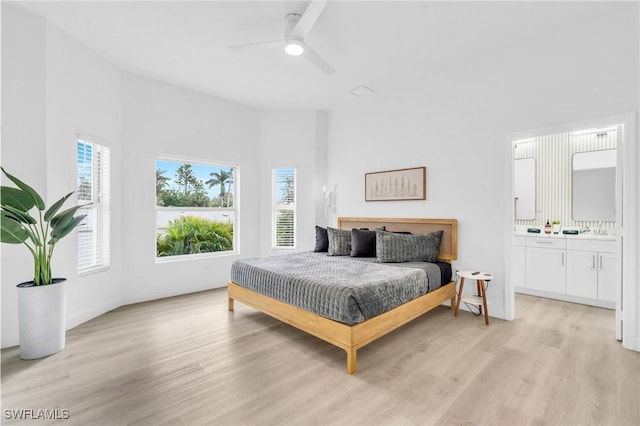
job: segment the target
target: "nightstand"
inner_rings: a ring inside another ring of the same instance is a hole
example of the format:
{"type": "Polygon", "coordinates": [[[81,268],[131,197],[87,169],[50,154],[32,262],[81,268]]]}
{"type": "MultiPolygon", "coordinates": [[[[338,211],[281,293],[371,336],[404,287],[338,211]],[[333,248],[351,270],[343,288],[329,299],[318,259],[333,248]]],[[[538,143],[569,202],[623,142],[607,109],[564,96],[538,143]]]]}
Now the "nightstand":
{"type": "Polygon", "coordinates": [[[482,314],[484,308],[485,325],[489,325],[489,320],[486,296],[486,282],[492,280],[493,276],[489,273],[480,271],[457,271],[456,274],[460,279],[460,283],[457,300],[455,308],[455,316],[458,316],[459,308],[461,301],[470,304],[477,305],[481,314],[482,314]],[[476,296],[463,296],[463,292],[465,279],[476,280],[477,294],[476,296]]]}

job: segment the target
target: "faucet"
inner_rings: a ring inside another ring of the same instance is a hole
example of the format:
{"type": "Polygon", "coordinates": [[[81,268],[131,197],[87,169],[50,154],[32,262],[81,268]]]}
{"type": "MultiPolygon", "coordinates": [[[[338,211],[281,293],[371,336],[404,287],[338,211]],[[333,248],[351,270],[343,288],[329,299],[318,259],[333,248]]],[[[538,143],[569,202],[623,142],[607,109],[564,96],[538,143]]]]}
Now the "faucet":
{"type": "Polygon", "coordinates": [[[596,227],[592,229],[588,227],[584,227],[580,228],[579,233],[583,234],[584,233],[590,233],[594,236],[604,236],[609,234],[609,230],[605,227],[602,226],[602,222],[599,222],[597,227],[596,227]]]}
{"type": "Polygon", "coordinates": [[[608,232],[607,231],[606,227],[604,227],[603,228],[601,220],[600,222],[599,220],[597,228],[595,229],[593,233],[598,236],[607,235],[608,232]]]}

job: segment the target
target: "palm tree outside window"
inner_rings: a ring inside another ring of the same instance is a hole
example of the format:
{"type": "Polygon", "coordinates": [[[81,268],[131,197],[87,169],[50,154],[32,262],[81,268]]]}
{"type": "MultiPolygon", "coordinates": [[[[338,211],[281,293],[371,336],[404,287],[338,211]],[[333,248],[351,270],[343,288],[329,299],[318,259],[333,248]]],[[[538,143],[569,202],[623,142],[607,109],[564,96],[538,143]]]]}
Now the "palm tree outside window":
{"type": "Polygon", "coordinates": [[[209,188],[213,188],[217,186],[220,188],[219,198],[220,198],[221,207],[229,207],[231,202],[232,194],[233,173],[232,170],[227,171],[222,169],[221,171],[215,172],[210,173],[211,179],[207,180],[205,183],[209,188]]]}

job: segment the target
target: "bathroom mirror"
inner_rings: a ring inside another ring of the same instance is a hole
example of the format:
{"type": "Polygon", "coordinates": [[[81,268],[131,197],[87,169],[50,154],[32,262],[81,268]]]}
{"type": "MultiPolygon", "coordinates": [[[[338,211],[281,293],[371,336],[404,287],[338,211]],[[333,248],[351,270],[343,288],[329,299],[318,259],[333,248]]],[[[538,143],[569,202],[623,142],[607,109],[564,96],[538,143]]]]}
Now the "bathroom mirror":
{"type": "Polygon", "coordinates": [[[572,212],[573,220],[580,221],[616,221],[615,199],[616,165],[617,149],[604,150],[574,153],[572,161],[572,212]]]}
{"type": "Polygon", "coordinates": [[[514,159],[514,183],[513,188],[514,206],[515,220],[531,220],[535,219],[535,203],[536,181],[536,166],[534,158],[514,159]]]}

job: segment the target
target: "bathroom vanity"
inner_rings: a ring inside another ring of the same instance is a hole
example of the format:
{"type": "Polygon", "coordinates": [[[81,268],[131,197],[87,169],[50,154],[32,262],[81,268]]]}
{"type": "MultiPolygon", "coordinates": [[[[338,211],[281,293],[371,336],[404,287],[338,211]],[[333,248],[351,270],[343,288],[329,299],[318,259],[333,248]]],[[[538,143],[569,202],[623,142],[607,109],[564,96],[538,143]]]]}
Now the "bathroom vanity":
{"type": "Polygon", "coordinates": [[[571,236],[561,234],[541,235],[532,235],[517,231],[513,238],[512,257],[512,280],[516,292],[602,307],[614,309],[616,298],[616,242],[614,236],[582,234],[571,236]]]}
{"type": "Polygon", "coordinates": [[[516,292],[615,309],[620,270],[617,254],[618,245],[615,239],[617,214],[620,209],[620,189],[617,185],[617,146],[620,133],[615,125],[606,128],[567,132],[513,141],[513,216],[514,232],[512,248],[512,281],[516,292]],[[551,234],[543,233],[551,221],[554,225],[551,234]],[[562,230],[576,233],[565,235],[562,230]]]}

